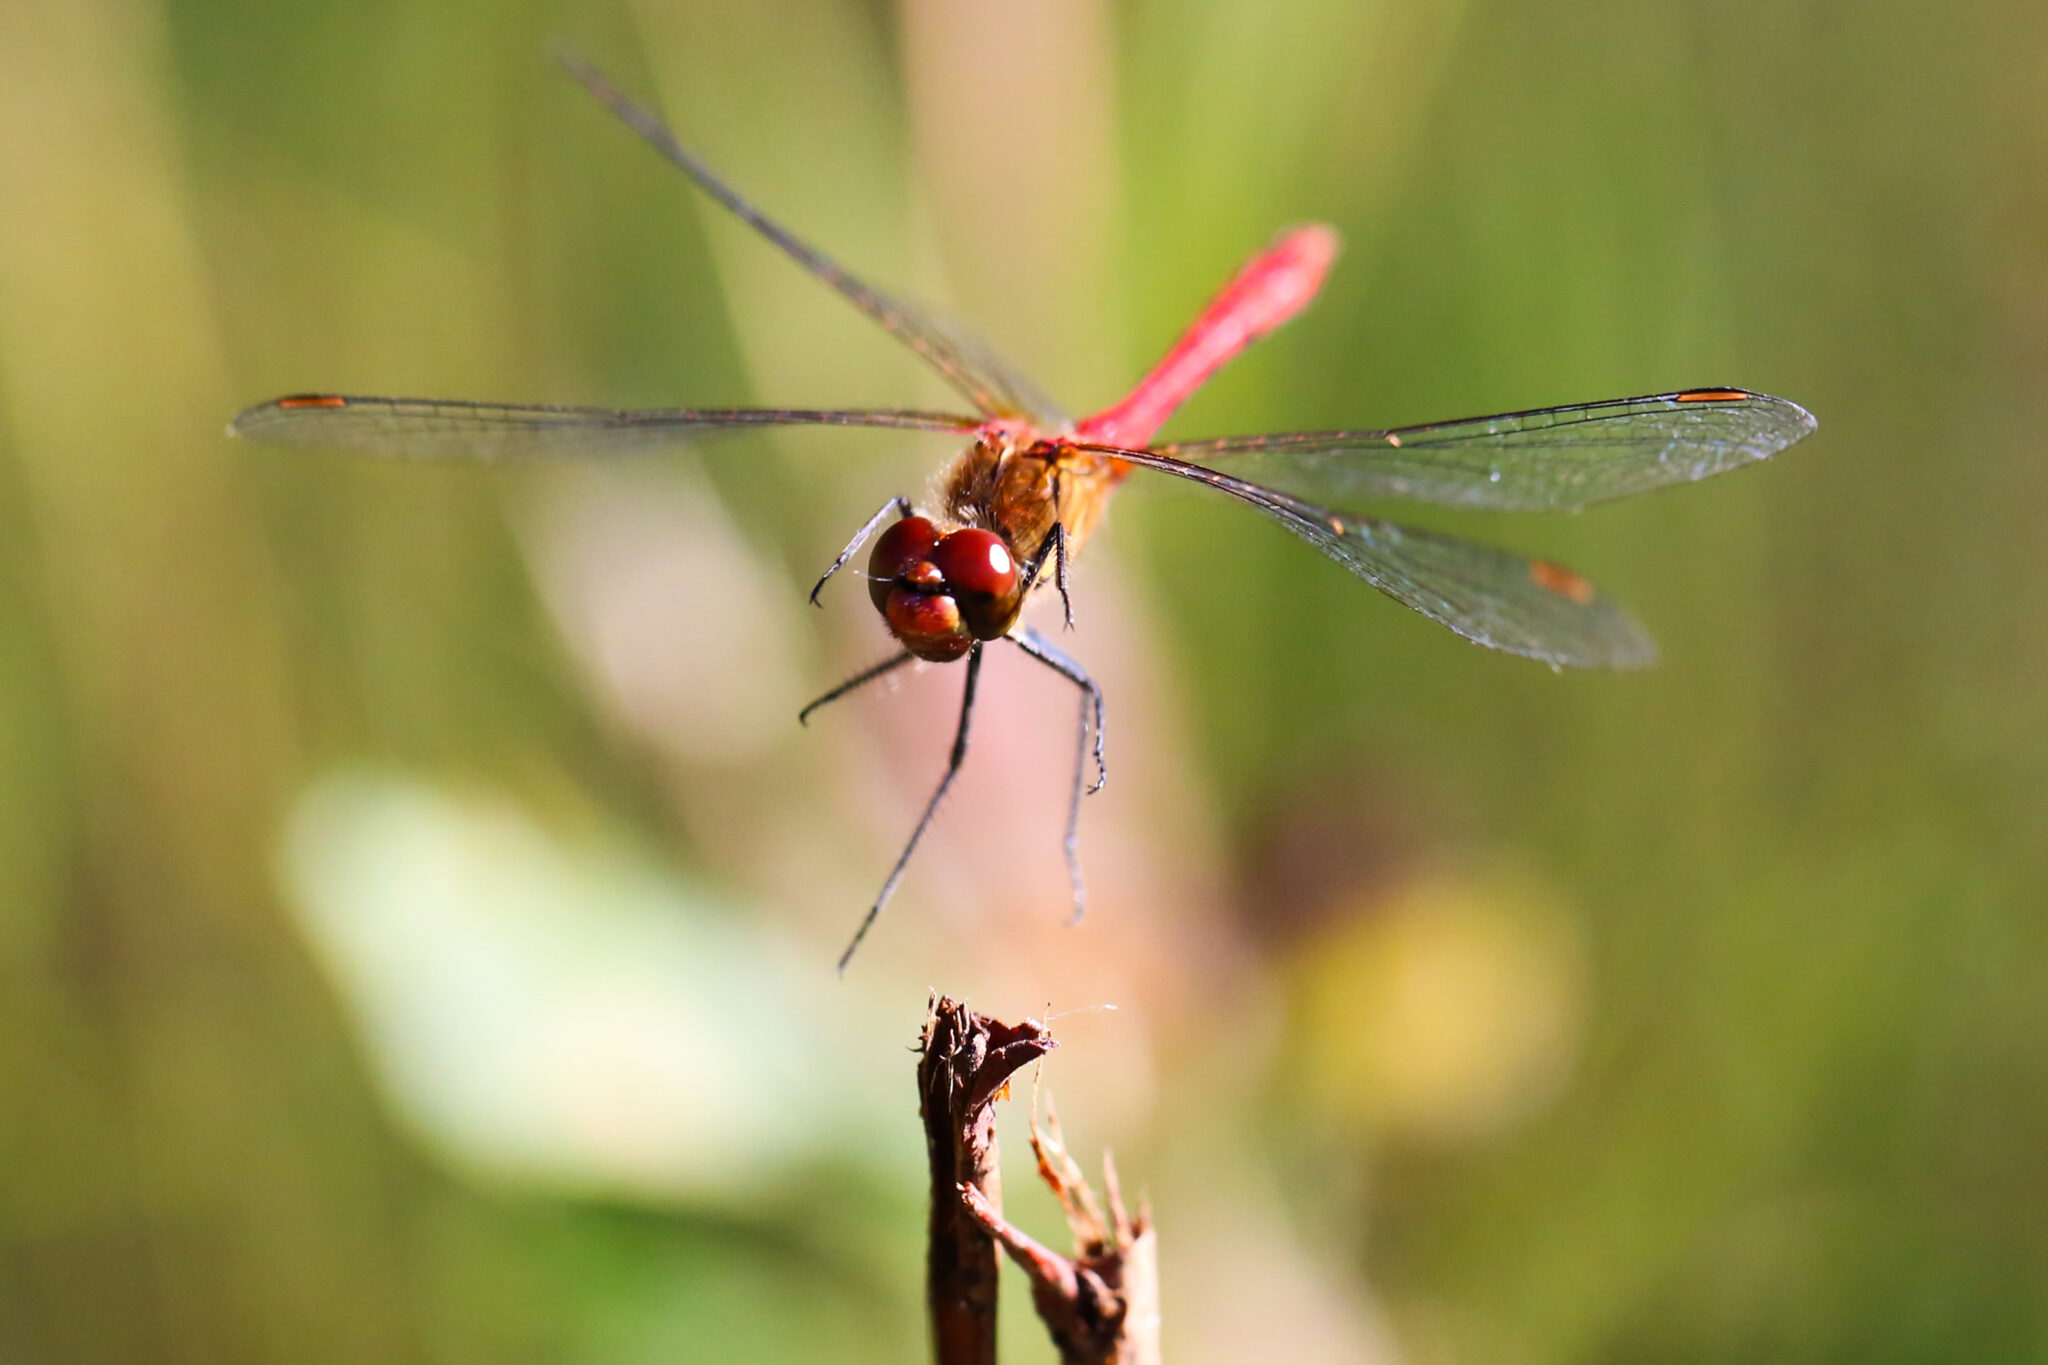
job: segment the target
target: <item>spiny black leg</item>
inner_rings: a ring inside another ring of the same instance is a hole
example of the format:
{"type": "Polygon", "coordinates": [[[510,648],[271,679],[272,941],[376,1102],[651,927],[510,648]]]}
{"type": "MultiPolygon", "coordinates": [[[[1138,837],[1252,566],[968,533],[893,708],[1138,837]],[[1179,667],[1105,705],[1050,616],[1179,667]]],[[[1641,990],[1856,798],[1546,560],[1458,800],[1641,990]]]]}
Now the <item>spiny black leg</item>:
{"type": "Polygon", "coordinates": [[[1051,557],[1053,550],[1054,537],[1060,535],[1063,528],[1056,522],[1052,531],[1026,568],[1023,592],[1026,596],[1035,589],[1045,566],[1051,557]]]}
{"type": "Polygon", "coordinates": [[[1063,523],[1055,522],[1044,545],[1027,571],[1024,591],[1026,595],[1035,587],[1046,563],[1050,560],[1055,564],[1055,586],[1062,600],[1065,628],[1073,629],[1073,617],[1068,589],[1068,560],[1066,531],[1063,523]]]}
{"type": "Polygon", "coordinates": [[[905,651],[895,656],[868,668],[841,683],[806,705],[799,713],[799,725],[807,725],[809,715],[821,707],[910,662],[915,656],[905,651]]]}
{"type": "Polygon", "coordinates": [[[1059,520],[1061,505],[1060,471],[1056,465],[1052,474],[1052,501],[1056,518],[1044,542],[1030,564],[1025,577],[1024,592],[1026,596],[1035,588],[1048,559],[1055,564],[1055,585],[1062,601],[1064,624],[1067,630],[1073,630],[1073,615],[1069,590],[1068,566],[1069,562],[1067,531],[1063,520],[1059,520]]]}
{"type": "Polygon", "coordinates": [[[1024,651],[1074,683],[1081,690],[1081,711],[1077,742],[1076,765],[1064,844],[1075,908],[1069,923],[1078,923],[1085,910],[1085,892],[1078,852],[1078,826],[1082,796],[1100,791],[1106,780],[1104,749],[1104,700],[1099,686],[1073,661],[1028,627],[1021,634],[1008,637],[1024,651]],[[1084,787],[1091,729],[1094,737],[1093,750],[1098,776],[1093,786],[1084,787]]]}
{"type": "Polygon", "coordinates": [[[1104,735],[1106,712],[1102,690],[1077,662],[1049,642],[1034,628],[1026,626],[1008,638],[1027,653],[1060,674],[1081,689],[1093,715],[1093,751],[1098,773],[1097,781],[1086,789],[1088,794],[1099,792],[1106,783],[1105,740],[1104,735]]]}
{"type": "Polygon", "coordinates": [[[900,518],[912,515],[912,505],[906,497],[898,495],[886,502],[862,527],[823,574],[809,594],[809,600],[813,606],[819,606],[819,595],[829,579],[848,563],[858,550],[894,509],[900,518]]]}
{"type": "Polygon", "coordinates": [[[1055,587],[1061,598],[1065,630],[1072,631],[1074,623],[1069,586],[1069,564],[1068,541],[1063,514],[1061,476],[1061,469],[1056,464],[1052,476],[1052,500],[1056,519],[1050,541],[1055,560],[1055,587]]]}
{"type": "Polygon", "coordinates": [[[983,645],[977,641],[967,654],[967,670],[960,717],[947,768],[883,887],[838,962],[838,969],[842,973],[882,909],[892,896],[903,876],[909,862],[931,823],[945,795],[963,763],[966,752],[979,672],[983,656],[983,645]]]}
{"type": "Polygon", "coordinates": [[[1062,601],[1064,624],[1066,630],[1071,631],[1075,628],[1069,588],[1069,559],[1067,538],[1064,523],[1055,525],[1053,538],[1055,558],[1055,587],[1062,601]]]}

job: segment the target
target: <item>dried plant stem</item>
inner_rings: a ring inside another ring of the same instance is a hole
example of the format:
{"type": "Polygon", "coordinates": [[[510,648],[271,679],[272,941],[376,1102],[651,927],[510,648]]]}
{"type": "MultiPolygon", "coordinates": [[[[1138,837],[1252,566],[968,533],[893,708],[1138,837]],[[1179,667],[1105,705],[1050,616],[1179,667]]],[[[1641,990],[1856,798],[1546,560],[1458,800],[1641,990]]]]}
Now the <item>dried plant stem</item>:
{"type": "Polygon", "coordinates": [[[936,1365],[995,1365],[998,1272],[995,1248],[983,1226],[962,1202],[960,1191],[967,1188],[1000,1216],[1001,1192],[993,1103],[1013,1074],[1057,1045],[1035,1020],[1012,1027],[990,1019],[947,997],[933,998],[921,1040],[918,1084],[931,1178],[927,1290],[936,1365]]]}
{"type": "Polygon", "coordinates": [[[1147,1209],[1127,1213],[1112,1162],[1105,1156],[1103,1194],[1099,1200],[1066,1148],[1049,1101],[1043,1125],[1033,1115],[1032,1142],[1039,1174],[1059,1199],[1075,1243],[1074,1255],[1065,1257],[1029,1237],[1003,1218],[993,1106],[1016,1071],[1057,1045],[1034,1019],[1012,1027],[978,1014],[949,998],[934,997],[924,1030],[918,1076],[932,1187],[928,1259],[928,1295],[937,1365],[994,1365],[997,1288],[996,1246],[1001,1246],[1032,1280],[1034,1304],[1060,1352],[1063,1365],[1161,1365],[1156,1239],[1147,1209]]]}
{"type": "Polygon", "coordinates": [[[1052,1251],[1012,1226],[974,1189],[962,1187],[961,1200],[1032,1281],[1034,1305],[1059,1350],[1063,1365],[1161,1365],[1157,1245],[1148,1210],[1141,1207],[1134,1218],[1125,1208],[1112,1159],[1104,1157],[1104,1209],[1063,1144],[1057,1119],[1048,1102],[1045,1124],[1032,1120],[1032,1141],[1040,1175],[1061,1202],[1076,1246],[1071,1258],[1052,1251]]]}

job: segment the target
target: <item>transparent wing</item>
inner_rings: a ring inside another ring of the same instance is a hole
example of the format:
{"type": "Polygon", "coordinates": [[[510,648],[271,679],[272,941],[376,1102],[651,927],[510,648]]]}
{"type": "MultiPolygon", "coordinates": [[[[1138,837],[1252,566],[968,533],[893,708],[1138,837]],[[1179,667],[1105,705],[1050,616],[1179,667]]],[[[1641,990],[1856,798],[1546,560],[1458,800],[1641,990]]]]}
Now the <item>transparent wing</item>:
{"type": "Polygon", "coordinates": [[[405,456],[497,458],[630,452],[674,445],[712,433],[753,428],[812,425],[873,427],[964,432],[980,424],[973,417],[902,410],[799,410],[793,409],[641,410],[319,394],[285,397],[244,410],[229,424],[229,434],[262,441],[405,456]]]}
{"type": "Polygon", "coordinates": [[[618,90],[601,72],[576,53],[564,48],[555,53],[566,71],[667,160],[683,171],[708,195],[917,354],[985,416],[1023,418],[1050,432],[1066,430],[1072,422],[1030,379],[998,357],[994,350],[957,323],[935,319],[863,282],[753,206],[681,143],[657,116],[618,90]]]}
{"type": "Polygon", "coordinates": [[[1696,389],[1673,393],[1604,401],[1380,431],[1303,433],[1227,438],[1162,446],[1164,454],[1340,509],[1383,497],[1500,510],[1568,510],[1664,486],[1695,481],[1774,455],[1815,430],[1815,418],[1797,405],[1782,399],[1735,389],[1696,389]]]}
{"type": "Polygon", "coordinates": [[[1528,559],[1491,547],[1370,519],[1351,518],[1208,467],[1193,465],[1156,452],[1080,446],[1215,488],[1248,502],[1387,595],[1481,645],[1562,666],[1613,669],[1644,667],[1655,660],[1655,647],[1640,626],[1624,612],[1598,595],[1589,581],[1550,561],[1528,559]]]}

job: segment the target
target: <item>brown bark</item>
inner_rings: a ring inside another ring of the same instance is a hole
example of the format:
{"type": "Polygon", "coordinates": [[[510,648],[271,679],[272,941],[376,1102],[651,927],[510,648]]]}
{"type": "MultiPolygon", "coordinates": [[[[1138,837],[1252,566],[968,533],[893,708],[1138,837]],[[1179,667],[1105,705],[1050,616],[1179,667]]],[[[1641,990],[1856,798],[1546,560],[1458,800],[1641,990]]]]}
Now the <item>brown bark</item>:
{"type": "Polygon", "coordinates": [[[927,1289],[936,1365],[994,1365],[998,1266],[991,1238],[962,1200],[961,1190],[972,1191],[981,1205],[1000,1217],[1001,1193],[993,1104],[1015,1072],[1057,1046],[1043,1026],[1032,1020],[1013,1026],[982,1016],[950,998],[934,996],[920,1043],[918,1083],[931,1178],[927,1289]]]}

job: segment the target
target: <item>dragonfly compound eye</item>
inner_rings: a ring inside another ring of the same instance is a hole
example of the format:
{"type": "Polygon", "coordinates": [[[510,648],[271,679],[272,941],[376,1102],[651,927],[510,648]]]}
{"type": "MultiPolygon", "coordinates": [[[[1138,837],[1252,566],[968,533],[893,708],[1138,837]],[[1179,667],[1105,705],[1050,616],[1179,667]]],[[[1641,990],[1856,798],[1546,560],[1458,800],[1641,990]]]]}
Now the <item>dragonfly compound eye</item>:
{"type": "Polygon", "coordinates": [[[1020,602],[1020,574],[1014,557],[1005,541],[988,530],[972,528],[956,531],[942,539],[931,554],[931,560],[943,577],[946,591],[952,595],[969,630],[977,638],[987,640],[1001,637],[1013,625],[1020,602]]]}
{"type": "Polygon", "coordinates": [[[875,606],[886,614],[891,593],[905,576],[922,564],[927,566],[940,539],[937,529],[930,520],[922,517],[905,517],[887,528],[876,540],[869,564],[869,590],[875,606]]]}
{"type": "Polygon", "coordinates": [[[887,592],[883,612],[890,630],[909,652],[921,659],[933,662],[946,662],[960,658],[974,645],[975,637],[964,625],[959,607],[952,597],[898,587],[887,592]]]}

